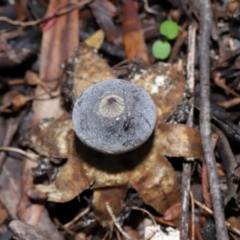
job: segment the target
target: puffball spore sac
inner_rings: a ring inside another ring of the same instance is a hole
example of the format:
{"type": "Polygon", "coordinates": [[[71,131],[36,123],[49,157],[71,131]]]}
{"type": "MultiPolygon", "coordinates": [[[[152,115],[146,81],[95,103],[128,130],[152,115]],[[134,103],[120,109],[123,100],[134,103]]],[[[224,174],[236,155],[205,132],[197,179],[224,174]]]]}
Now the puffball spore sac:
{"type": "Polygon", "coordinates": [[[108,154],[118,154],[130,151],[142,145],[151,135],[155,126],[156,120],[156,110],[154,102],[147,92],[146,92],[140,87],[128,81],[119,79],[115,79],[111,80],[107,80],[94,85],[85,90],[75,102],[73,110],[73,127],[78,138],[89,147],[101,152],[108,154]]]}

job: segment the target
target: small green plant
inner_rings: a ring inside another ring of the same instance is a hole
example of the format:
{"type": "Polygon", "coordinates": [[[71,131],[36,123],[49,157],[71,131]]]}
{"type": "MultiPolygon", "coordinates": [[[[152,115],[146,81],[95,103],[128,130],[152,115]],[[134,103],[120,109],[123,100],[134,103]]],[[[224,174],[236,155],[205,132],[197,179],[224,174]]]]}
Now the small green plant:
{"type": "Polygon", "coordinates": [[[158,40],[153,43],[152,48],[152,52],[155,58],[163,60],[167,58],[170,55],[171,51],[171,46],[168,40],[174,40],[178,35],[178,24],[175,22],[171,20],[165,20],[160,26],[159,28],[160,34],[166,38],[165,40],[158,40]]]}

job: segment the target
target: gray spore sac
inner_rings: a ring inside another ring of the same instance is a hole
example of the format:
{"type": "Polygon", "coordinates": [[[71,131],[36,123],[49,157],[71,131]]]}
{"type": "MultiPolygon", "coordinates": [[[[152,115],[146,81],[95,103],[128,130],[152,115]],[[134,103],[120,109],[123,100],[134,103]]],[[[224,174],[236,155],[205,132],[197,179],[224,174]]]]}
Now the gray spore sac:
{"type": "Polygon", "coordinates": [[[85,90],[76,101],[73,110],[73,127],[79,139],[88,146],[98,151],[109,154],[117,154],[130,151],[142,145],[149,137],[153,131],[156,121],[156,109],[153,101],[149,95],[140,87],[128,81],[119,79],[114,79],[112,80],[107,80],[92,86],[85,90]]]}

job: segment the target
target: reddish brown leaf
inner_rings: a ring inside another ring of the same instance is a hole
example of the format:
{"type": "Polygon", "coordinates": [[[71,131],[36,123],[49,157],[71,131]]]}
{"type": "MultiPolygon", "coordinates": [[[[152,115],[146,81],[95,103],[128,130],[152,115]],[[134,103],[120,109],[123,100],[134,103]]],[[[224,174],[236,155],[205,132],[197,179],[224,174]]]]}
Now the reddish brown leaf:
{"type": "Polygon", "coordinates": [[[179,203],[181,202],[177,203],[173,205],[165,211],[164,215],[164,219],[168,221],[172,221],[180,216],[181,212],[181,203],[179,203]]]}
{"type": "MultiPolygon", "coordinates": [[[[57,20],[57,19],[58,18],[54,17],[50,19],[45,21],[46,22],[41,23],[40,26],[42,29],[42,31],[46,31],[50,29],[55,23],[57,20]]],[[[53,9],[47,12],[45,16],[46,17],[50,16],[57,11],[57,8],[53,9]]]]}
{"type": "Polygon", "coordinates": [[[134,2],[131,0],[124,0],[123,7],[122,6],[123,18],[123,22],[122,26],[125,51],[127,55],[128,59],[132,59],[138,56],[138,57],[142,58],[145,62],[149,63],[149,58],[146,44],[144,38],[142,27],[140,20],[139,20],[137,12],[135,8],[134,2]]]}
{"type": "Polygon", "coordinates": [[[168,221],[163,218],[165,217],[159,216],[154,216],[154,219],[158,222],[163,224],[169,226],[177,227],[178,225],[176,221],[168,221]]]}

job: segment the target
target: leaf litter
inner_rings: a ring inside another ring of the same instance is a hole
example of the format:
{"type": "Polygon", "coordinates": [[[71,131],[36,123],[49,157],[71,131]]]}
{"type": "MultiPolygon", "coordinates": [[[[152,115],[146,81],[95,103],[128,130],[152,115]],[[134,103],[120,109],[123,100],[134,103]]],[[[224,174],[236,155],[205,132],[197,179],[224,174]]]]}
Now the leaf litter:
{"type": "MultiPolygon", "coordinates": [[[[211,239],[221,239],[218,230],[218,224],[213,209],[210,176],[199,130],[198,112],[201,107],[198,82],[198,62],[195,63],[195,96],[188,88],[185,75],[185,59],[191,50],[186,40],[191,21],[195,21],[195,28],[202,21],[195,4],[193,0],[186,4],[168,0],[168,4],[125,0],[124,4],[113,1],[85,1],[73,4],[68,0],[62,0],[61,4],[55,0],[49,2],[39,1],[37,7],[33,7],[30,2],[17,2],[13,7],[6,2],[0,6],[0,68],[3,70],[0,77],[1,105],[1,149],[9,150],[0,153],[1,178],[0,203],[1,235],[24,239],[113,239],[140,239],[145,238],[162,239],[180,239],[184,231],[192,239],[202,239],[207,236],[211,239]],[[143,145],[129,152],[115,155],[103,154],[87,147],[77,138],[72,125],[72,112],[75,101],[88,87],[107,80],[122,78],[143,88],[153,99],[157,114],[156,126],[151,136],[143,145]],[[151,53],[151,44],[157,40],[163,40],[157,31],[159,24],[167,19],[176,21],[179,32],[177,39],[168,43],[172,45],[171,57],[164,62],[157,62],[151,53]],[[186,173],[181,165],[190,164],[191,195],[187,194],[187,200],[191,199],[192,205],[186,219],[189,224],[187,232],[181,223],[184,213],[182,207],[186,199],[182,199],[185,186],[180,184],[186,173]],[[193,128],[186,123],[194,106],[193,128]],[[16,150],[20,146],[25,152],[27,157],[22,157],[21,152],[16,150]],[[82,41],[92,35],[85,43],[79,43],[79,28],[82,41]],[[28,157],[34,155],[38,162],[33,162],[28,157]],[[15,12],[15,20],[11,19],[10,11],[15,12]],[[32,40],[24,43],[23,38],[32,40]],[[146,224],[146,220],[151,219],[151,223],[146,224]],[[6,7],[6,14],[1,10],[6,7]]],[[[220,3],[213,3],[212,7],[218,10],[213,13],[212,41],[217,42],[217,47],[212,43],[210,55],[212,84],[211,99],[212,147],[217,158],[217,170],[226,217],[229,233],[235,240],[239,234],[239,176],[239,154],[235,145],[239,143],[238,110],[238,35],[235,25],[238,21],[237,1],[230,1],[225,9],[220,3]],[[221,15],[226,10],[226,19],[221,15]]]]}

